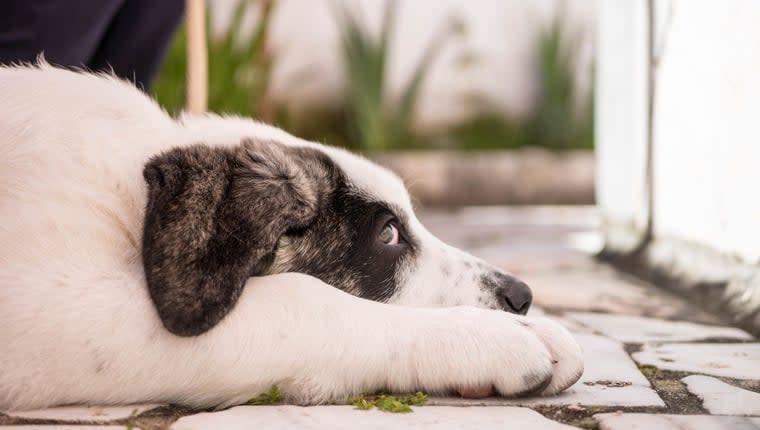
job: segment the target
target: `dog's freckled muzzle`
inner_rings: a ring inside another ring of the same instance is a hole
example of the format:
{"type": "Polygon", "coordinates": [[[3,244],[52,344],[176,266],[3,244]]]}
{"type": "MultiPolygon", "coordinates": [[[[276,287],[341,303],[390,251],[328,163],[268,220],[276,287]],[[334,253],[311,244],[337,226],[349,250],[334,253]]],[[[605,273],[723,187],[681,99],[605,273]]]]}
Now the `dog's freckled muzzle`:
{"type": "Polygon", "coordinates": [[[532,302],[532,293],[528,285],[521,280],[499,271],[495,271],[483,277],[482,280],[483,284],[494,289],[498,304],[505,311],[513,313],[525,315],[528,311],[532,302]]]}

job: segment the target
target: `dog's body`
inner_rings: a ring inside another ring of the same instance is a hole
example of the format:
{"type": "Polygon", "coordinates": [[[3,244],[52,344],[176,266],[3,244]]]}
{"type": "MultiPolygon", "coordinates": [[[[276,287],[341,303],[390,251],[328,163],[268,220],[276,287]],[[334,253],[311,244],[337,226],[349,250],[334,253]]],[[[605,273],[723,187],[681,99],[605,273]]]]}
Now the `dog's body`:
{"type": "Polygon", "coordinates": [[[44,66],[0,68],[0,408],[30,408],[76,403],[171,402],[203,407],[239,404],[276,384],[290,401],[315,404],[375,390],[444,392],[465,387],[493,386],[499,394],[556,393],[576,381],[582,370],[579,348],[567,332],[553,322],[481,308],[527,311],[530,298],[515,280],[480,261],[433,238],[414,217],[406,191],[397,177],[365,160],[343,151],[299,140],[278,129],[243,119],[209,116],[172,119],[134,87],[113,78],[71,72],[44,66]]]}

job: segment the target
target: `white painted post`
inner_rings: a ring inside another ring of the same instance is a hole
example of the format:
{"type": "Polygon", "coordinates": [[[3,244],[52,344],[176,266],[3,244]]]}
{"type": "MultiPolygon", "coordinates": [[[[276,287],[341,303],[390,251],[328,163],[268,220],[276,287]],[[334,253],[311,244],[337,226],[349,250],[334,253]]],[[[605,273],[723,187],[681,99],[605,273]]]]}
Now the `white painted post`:
{"type": "Polygon", "coordinates": [[[629,252],[640,244],[647,227],[647,208],[646,165],[649,122],[649,88],[648,9],[646,0],[632,0],[627,2],[602,1],[598,3],[597,39],[596,110],[597,201],[602,211],[604,221],[605,249],[614,252],[629,252]]]}

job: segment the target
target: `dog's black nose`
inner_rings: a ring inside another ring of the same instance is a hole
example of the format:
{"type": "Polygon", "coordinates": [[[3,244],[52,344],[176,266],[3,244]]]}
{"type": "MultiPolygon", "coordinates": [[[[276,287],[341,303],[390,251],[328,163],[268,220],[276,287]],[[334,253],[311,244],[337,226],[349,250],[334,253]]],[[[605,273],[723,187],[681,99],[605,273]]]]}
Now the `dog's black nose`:
{"type": "Polygon", "coordinates": [[[492,281],[495,285],[495,293],[498,301],[502,309],[509,312],[525,315],[530,307],[532,300],[532,293],[527,284],[520,280],[506,274],[499,272],[495,272],[492,276],[492,281]]]}

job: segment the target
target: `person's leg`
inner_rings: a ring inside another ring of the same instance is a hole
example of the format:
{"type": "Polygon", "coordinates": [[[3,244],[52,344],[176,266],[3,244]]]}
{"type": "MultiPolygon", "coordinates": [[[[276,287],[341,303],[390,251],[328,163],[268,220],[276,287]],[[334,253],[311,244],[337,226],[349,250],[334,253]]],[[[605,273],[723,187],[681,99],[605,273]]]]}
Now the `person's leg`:
{"type": "Polygon", "coordinates": [[[52,0],[3,0],[0,4],[0,64],[34,62],[41,52],[49,63],[69,67],[88,66],[113,16],[125,0],[82,0],[74,1],[52,0]]]}
{"type": "Polygon", "coordinates": [[[124,3],[113,18],[103,39],[91,61],[91,68],[96,69],[112,69],[116,75],[134,82],[142,89],[148,89],[158,70],[166,50],[182,18],[184,9],[184,0],[129,0],[124,3]]]}

